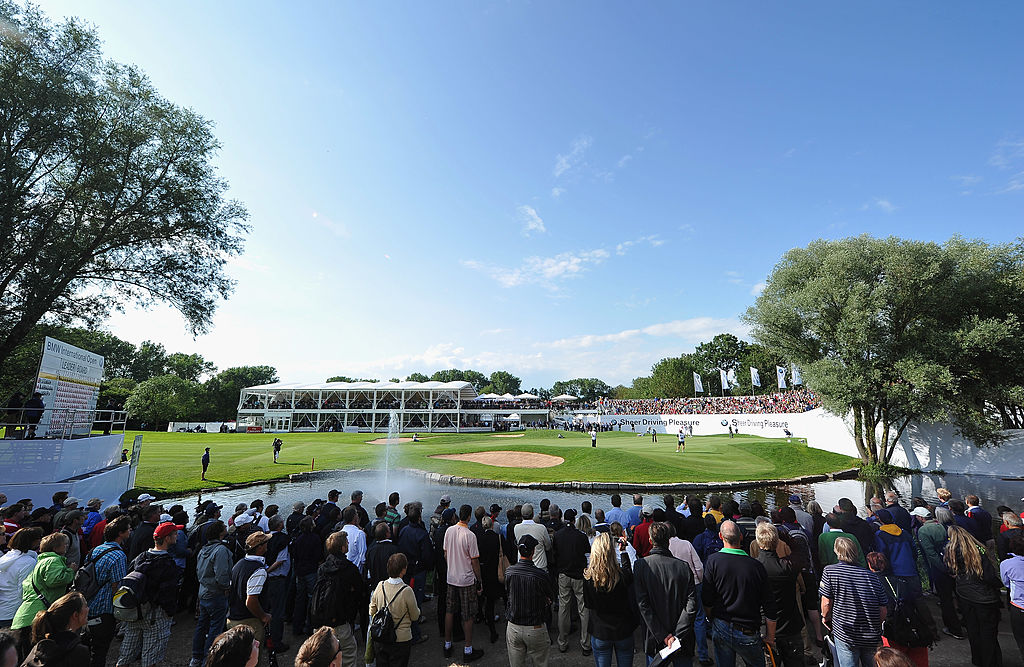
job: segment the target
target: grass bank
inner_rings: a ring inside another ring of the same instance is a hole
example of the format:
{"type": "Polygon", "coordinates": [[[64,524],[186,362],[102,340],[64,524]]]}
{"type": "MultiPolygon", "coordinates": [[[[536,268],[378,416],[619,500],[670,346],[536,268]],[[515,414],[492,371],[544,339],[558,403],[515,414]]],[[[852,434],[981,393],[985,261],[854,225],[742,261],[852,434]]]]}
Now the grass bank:
{"type": "MultiPolygon", "coordinates": [[[[598,449],[591,448],[588,434],[565,433],[562,440],[555,431],[529,431],[522,438],[498,438],[491,434],[421,435],[423,442],[392,445],[392,466],[463,476],[519,482],[590,481],[594,482],[671,483],[776,479],[826,473],[852,467],[858,460],[781,439],[723,435],[688,437],[685,454],[675,454],[675,436],[662,434],[657,444],[631,433],[599,433],[598,449]],[[549,468],[502,468],[476,463],[429,458],[437,454],[455,454],[496,450],[529,451],[564,457],[563,464],[549,468]]],[[[199,489],[276,478],[309,470],[315,459],[315,470],[335,469],[378,468],[383,466],[384,446],[366,444],[381,434],[303,433],[280,434],[284,444],[278,464],[274,464],[271,446],[274,434],[200,434],[145,432],[136,483],[138,487],[168,493],[182,493],[199,489]],[[201,481],[201,457],[205,447],[211,447],[211,465],[205,482],[201,481]]],[[[126,443],[137,433],[128,432],[126,443]]]]}

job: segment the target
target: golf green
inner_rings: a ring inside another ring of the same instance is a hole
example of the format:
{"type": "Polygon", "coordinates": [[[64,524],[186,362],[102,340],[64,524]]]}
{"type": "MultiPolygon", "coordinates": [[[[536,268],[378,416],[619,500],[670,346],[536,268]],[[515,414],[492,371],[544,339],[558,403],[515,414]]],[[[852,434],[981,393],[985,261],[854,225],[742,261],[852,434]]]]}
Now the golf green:
{"type": "MultiPolygon", "coordinates": [[[[687,437],[685,453],[676,453],[676,436],[660,433],[658,443],[632,433],[612,432],[598,434],[598,448],[592,448],[589,433],[540,430],[527,432],[521,438],[489,433],[457,434],[420,434],[421,441],[390,444],[392,466],[454,475],[519,482],[551,482],[574,481],[640,483],[671,483],[779,479],[832,472],[857,465],[856,459],[809,447],[801,442],[741,435],[731,438],[727,435],[687,437]],[[466,461],[431,458],[435,456],[495,451],[543,453],[565,459],[560,465],[534,468],[501,467],[466,461]]],[[[266,434],[204,434],[141,432],[143,438],[136,487],[172,494],[212,487],[278,478],[309,470],[382,468],[386,445],[368,443],[382,434],[306,433],[266,434]],[[211,461],[206,481],[201,481],[201,457],[205,447],[211,447],[211,461]],[[272,443],[275,436],[285,441],[277,464],[273,463],[272,443]]],[[[138,432],[127,432],[126,443],[138,432]]]]}

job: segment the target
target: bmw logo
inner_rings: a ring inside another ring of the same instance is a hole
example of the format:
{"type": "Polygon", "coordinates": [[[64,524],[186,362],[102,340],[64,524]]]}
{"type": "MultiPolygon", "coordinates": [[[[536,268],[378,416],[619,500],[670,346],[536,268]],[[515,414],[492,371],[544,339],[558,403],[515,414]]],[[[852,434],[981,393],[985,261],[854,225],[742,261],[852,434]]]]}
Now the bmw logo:
{"type": "Polygon", "coordinates": [[[728,420],[724,419],[720,421],[722,426],[727,426],[728,424],[728,420]]]}

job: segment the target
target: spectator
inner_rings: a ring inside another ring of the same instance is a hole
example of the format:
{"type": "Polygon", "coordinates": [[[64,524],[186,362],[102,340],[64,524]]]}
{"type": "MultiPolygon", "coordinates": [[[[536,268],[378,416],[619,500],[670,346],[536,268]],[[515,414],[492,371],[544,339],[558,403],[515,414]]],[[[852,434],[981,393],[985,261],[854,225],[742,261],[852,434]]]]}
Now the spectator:
{"type": "Polygon", "coordinates": [[[628,517],[626,511],[621,508],[621,497],[617,494],[613,494],[611,498],[612,509],[606,514],[606,522],[609,524],[618,522],[624,527],[628,524],[628,517]]]}
{"type": "Polygon", "coordinates": [[[64,595],[51,604],[47,610],[37,613],[32,625],[32,641],[34,646],[22,665],[24,667],[79,667],[89,661],[89,649],[81,640],[80,630],[88,623],[89,607],[82,593],[73,592],[64,595]]]}
{"type": "Polygon", "coordinates": [[[16,644],[16,639],[13,633],[4,630],[0,630],[0,667],[18,667],[18,654],[16,644]]]}
{"type": "Polygon", "coordinates": [[[720,550],[724,545],[720,537],[718,529],[718,523],[713,515],[709,513],[703,516],[704,527],[704,531],[696,537],[693,543],[695,549],[705,566],[709,555],[720,550]]]}
{"type": "Polygon", "coordinates": [[[40,552],[35,566],[29,575],[22,583],[22,601],[12,620],[11,629],[17,632],[19,648],[19,657],[26,656],[31,646],[31,625],[37,613],[45,611],[49,603],[64,595],[73,579],[75,570],[68,566],[64,556],[69,544],[68,536],[60,532],[43,537],[40,543],[40,552]]]}
{"type": "Polygon", "coordinates": [[[357,568],[346,556],[349,548],[348,532],[338,531],[329,536],[326,544],[327,558],[318,570],[316,576],[319,586],[323,580],[330,578],[335,580],[331,588],[335,591],[334,608],[328,618],[312,619],[316,622],[330,622],[333,626],[335,635],[340,642],[342,657],[342,665],[355,664],[358,652],[356,640],[352,627],[356,620],[368,607],[367,589],[357,568]]]}
{"type": "Polygon", "coordinates": [[[861,558],[856,540],[841,536],[834,539],[833,550],[838,559],[837,563],[826,566],[823,571],[819,590],[821,597],[821,615],[825,625],[832,628],[840,667],[872,667],[874,653],[881,642],[881,627],[887,611],[887,598],[880,580],[875,574],[858,565],[861,558]]]}
{"type": "Polygon", "coordinates": [[[322,626],[303,642],[296,655],[295,662],[295,667],[345,667],[342,662],[342,648],[339,641],[329,626],[322,626]]]}
{"type": "MultiPolygon", "coordinates": [[[[476,596],[482,593],[482,587],[477,540],[467,526],[474,509],[469,505],[462,505],[459,510],[459,522],[444,533],[443,546],[447,568],[447,594],[445,612],[445,631],[444,654],[447,659],[452,655],[452,636],[455,612],[460,609],[465,640],[463,662],[469,662],[481,658],[485,651],[473,647],[472,642],[473,619],[476,613],[476,596]]],[[[542,526],[538,526],[542,531],[547,532],[542,526]]]]}
{"type": "MultiPolygon", "coordinates": [[[[890,565],[885,554],[880,552],[870,552],[866,557],[869,569],[882,580],[888,599],[887,617],[892,617],[898,605],[914,605],[916,598],[906,583],[890,573],[890,565]]],[[[917,646],[913,647],[897,643],[883,634],[882,639],[884,645],[889,646],[907,655],[917,667],[928,667],[928,646],[917,646]]],[[[928,630],[928,636],[935,637],[934,632],[928,630]]],[[[914,628],[920,632],[924,628],[914,628]]],[[[919,615],[916,619],[921,620],[919,615]]]]}
{"type": "Polygon", "coordinates": [[[36,565],[42,532],[39,528],[21,528],[8,539],[8,552],[0,556],[0,627],[9,628],[22,601],[22,585],[36,565]]]}
{"type": "Polygon", "coordinates": [[[650,536],[653,545],[649,556],[638,561],[634,573],[636,599],[645,628],[645,653],[648,657],[648,663],[661,650],[672,645],[678,640],[680,647],[668,658],[674,665],[688,665],[694,652],[693,624],[698,605],[693,574],[685,563],[675,558],[669,550],[670,528],[666,523],[660,522],[651,525],[650,536]]]}
{"type": "Polygon", "coordinates": [[[1009,592],[1009,605],[1010,623],[1013,634],[1022,658],[1024,660],[1024,536],[1017,534],[1010,539],[1008,549],[1009,557],[1000,562],[1000,577],[1009,592]]]}
{"type": "MultiPolygon", "coordinates": [[[[856,541],[856,536],[840,528],[843,520],[840,514],[830,513],[826,518],[825,529],[818,538],[818,554],[820,563],[822,567],[838,563],[839,560],[834,549],[835,541],[841,537],[856,541]]],[[[859,548],[856,553],[858,566],[866,567],[866,562],[862,552],[859,548]]]]}
{"type": "Polygon", "coordinates": [[[378,583],[370,598],[369,613],[371,618],[382,608],[387,607],[394,621],[396,640],[393,644],[384,643],[374,640],[374,649],[375,661],[378,667],[406,667],[409,662],[412,643],[411,625],[419,619],[420,611],[414,593],[405,583],[403,579],[406,573],[407,559],[401,552],[397,552],[389,558],[387,565],[388,578],[378,583]]]}
{"type": "Polygon", "coordinates": [[[317,577],[317,570],[324,551],[323,544],[315,530],[314,518],[306,515],[299,524],[299,531],[288,547],[294,571],[295,598],[292,619],[293,634],[299,635],[312,633],[312,629],[307,613],[308,605],[317,577]]]}
{"type": "Polygon", "coordinates": [[[626,553],[625,539],[615,540],[606,532],[595,537],[589,564],[584,574],[583,598],[588,611],[589,629],[596,667],[611,667],[613,653],[618,667],[625,667],[632,664],[634,643],[633,632],[638,624],[631,593],[633,577],[630,561],[626,553]]]}
{"type": "Polygon", "coordinates": [[[501,585],[498,579],[499,560],[501,551],[499,535],[493,530],[493,521],[489,515],[481,517],[481,530],[476,534],[480,556],[479,560],[482,580],[484,605],[483,614],[484,620],[489,629],[489,639],[492,644],[496,642],[498,638],[497,630],[495,624],[495,605],[497,600],[502,594],[501,585]]]}
{"type": "MultiPolygon", "coordinates": [[[[418,606],[422,607],[425,597],[425,583],[427,575],[433,568],[433,550],[429,535],[422,519],[422,503],[416,501],[408,505],[408,523],[399,531],[398,547],[406,555],[408,564],[406,577],[415,594],[418,606]]],[[[412,640],[415,645],[427,639],[421,629],[422,618],[417,622],[412,624],[412,640]]]]}
{"type": "Polygon", "coordinates": [[[142,521],[133,531],[127,553],[127,558],[129,563],[134,561],[139,555],[154,547],[153,537],[161,512],[158,506],[149,505],[142,510],[142,521]]]}
{"type": "Polygon", "coordinates": [[[388,563],[391,556],[399,552],[399,548],[392,540],[388,523],[379,523],[374,529],[374,543],[367,551],[365,579],[368,585],[368,590],[374,590],[380,582],[388,578],[388,563]]]}
{"type": "Polygon", "coordinates": [[[1014,537],[1020,537],[1024,536],[1024,529],[1022,529],[1024,522],[1018,514],[1008,511],[1001,514],[1002,524],[1001,531],[996,538],[997,550],[1000,560],[1004,560],[1010,557],[1011,552],[1009,544],[1014,537]]]}
{"type": "Polygon", "coordinates": [[[170,523],[161,523],[152,532],[153,547],[142,552],[129,566],[129,573],[137,571],[144,575],[146,584],[145,598],[149,601],[148,613],[141,620],[122,622],[124,634],[117,663],[118,667],[126,667],[141,658],[142,667],[149,667],[163,661],[170,636],[173,615],[177,610],[177,605],[181,573],[168,550],[178,537],[178,531],[183,527],[170,523]]]}
{"type": "MultiPolygon", "coordinates": [[[[116,631],[116,623],[113,613],[113,595],[119,583],[127,573],[127,560],[124,548],[130,539],[131,527],[128,518],[121,516],[103,526],[104,542],[92,550],[86,562],[95,562],[96,581],[103,584],[88,602],[89,608],[89,633],[91,637],[90,650],[92,667],[105,667],[108,652],[116,631]]],[[[99,531],[99,524],[93,529],[99,531]]]]}
{"type": "Polygon", "coordinates": [[[255,638],[252,628],[246,625],[239,625],[225,631],[212,640],[211,648],[206,659],[205,667],[256,667],[259,661],[259,654],[260,642],[255,638]]]}
{"type": "Polygon", "coordinates": [[[874,655],[874,667],[915,667],[913,662],[904,654],[891,648],[883,646],[877,649],[874,655]]]}
{"type": "Polygon", "coordinates": [[[224,628],[228,614],[229,594],[231,589],[232,561],[231,551],[225,543],[226,525],[219,520],[214,522],[203,531],[210,537],[198,554],[196,568],[199,586],[198,599],[198,614],[193,635],[192,654],[189,667],[199,667],[208,653],[216,635],[224,628]]]}
{"type": "MultiPolygon", "coordinates": [[[[347,559],[355,565],[362,575],[365,570],[366,551],[366,534],[360,529],[358,522],[360,521],[358,511],[351,505],[342,512],[341,519],[344,524],[342,528],[348,538],[347,559]]],[[[354,497],[352,505],[356,503],[354,497]]],[[[361,494],[357,497],[361,499],[361,494]]]]}
{"type": "Polygon", "coordinates": [[[228,628],[244,625],[251,627],[256,640],[262,643],[265,638],[265,629],[272,620],[272,616],[264,608],[260,599],[267,581],[267,571],[265,556],[270,537],[266,534],[256,530],[246,538],[245,545],[246,556],[234,564],[231,572],[230,587],[228,598],[228,628]]]}
{"type": "Polygon", "coordinates": [[[917,533],[918,544],[924,558],[932,587],[938,598],[943,621],[942,631],[949,636],[961,640],[966,639],[956,607],[954,596],[954,582],[945,564],[944,553],[948,539],[947,534],[948,527],[954,524],[953,516],[948,508],[936,507],[934,520],[926,508],[915,508],[912,514],[920,524],[917,533]]]}
{"type": "Polygon", "coordinates": [[[797,572],[788,561],[780,559],[776,550],[779,543],[779,533],[775,526],[767,522],[763,522],[756,527],[756,540],[759,548],[757,559],[765,569],[768,584],[778,612],[775,647],[782,667],[803,667],[803,645],[801,634],[804,628],[804,624],[797,598],[797,572]]]}
{"type": "Polygon", "coordinates": [[[539,569],[546,571],[548,566],[547,552],[551,550],[552,546],[551,538],[546,528],[534,522],[534,507],[530,504],[524,504],[521,511],[523,520],[515,526],[514,536],[517,543],[521,541],[522,537],[528,534],[533,536],[538,541],[538,548],[533,551],[534,563],[539,569]]]}
{"type": "Polygon", "coordinates": [[[643,557],[647,556],[650,551],[652,546],[649,536],[649,530],[653,521],[652,516],[654,512],[654,508],[650,505],[644,505],[641,512],[640,522],[633,527],[633,536],[632,543],[639,556],[643,557]]]}
{"type": "MultiPolygon", "coordinates": [[[[955,582],[955,589],[971,650],[972,662],[979,667],[997,667],[1003,663],[998,640],[998,627],[1000,616],[1001,598],[1000,593],[1001,581],[990,560],[985,554],[984,547],[967,531],[959,526],[950,526],[949,531],[949,541],[945,548],[944,562],[955,582]]],[[[952,500],[950,504],[951,508],[960,501],[952,500]]]]}
{"type": "Polygon", "coordinates": [[[554,594],[548,573],[537,567],[534,551],[539,548],[539,541],[531,534],[525,534],[519,540],[517,549],[519,558],[506,572],[506,587],[508,592],[506,640],[510,667],[525,667],[527,656],[531,658],[535,667],[547,667],[550,641],[547,625],[554,594]]]}
{"type": "Polygon", "coordinates": [[[575,596],[575,605],[580,617],[580,646],[584,656],[592,653],[589,632],[589,612],[584,603],[583,597],[584,571],[587,566],[587,558],[590,551],[589,541],[584,533],[572,526],[568,526],[556,532],[553,538],[553,549],[554,570],[557,580],[559,605],[558,622],[558,648],[562,654],[568,650],[571,621],[571,606],[575,596]]]}

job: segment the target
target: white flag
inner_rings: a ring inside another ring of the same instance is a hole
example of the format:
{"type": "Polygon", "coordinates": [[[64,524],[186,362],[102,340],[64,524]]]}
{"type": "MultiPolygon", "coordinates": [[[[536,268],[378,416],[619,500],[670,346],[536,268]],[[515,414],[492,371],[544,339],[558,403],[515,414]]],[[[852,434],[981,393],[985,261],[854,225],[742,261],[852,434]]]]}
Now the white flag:
{"type": "Polygon", "coordinates": [[[761,383],[759,378],[759,374],[757,369],[753,367],[750,367],[751,381],[753,386],[761,387],[761,383]]]}
{"type": "Polygon", "coordinates": [[[696,392],[704,393],[701,377],[698,373],[694,372],[693,375],[695,393],[696,392]]]}
{"type": "Polygon", "coordinates": [[[778,389],[783,389],[787,388],[786,379],[786,368],[777,365],[776,369],[778,385],[778,389]]]}
{"type": "Polygon", "coordinates": [[[791,365],[791,377],[792,385],[794,386],[803,385],[802,379],[799,368],[794,365],[791,365]]]}
{"type": "Polygon", "coordinates": [[[728,390],[729,388],[728,376],[725,370],[720,369],[720,373],[721,385],[723,390],[728,390]]]}

